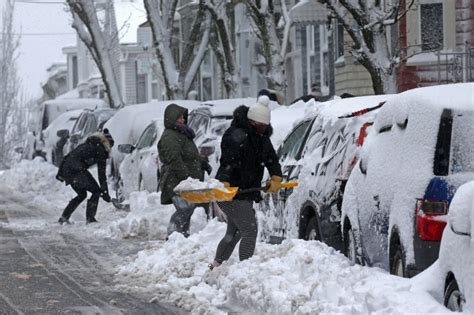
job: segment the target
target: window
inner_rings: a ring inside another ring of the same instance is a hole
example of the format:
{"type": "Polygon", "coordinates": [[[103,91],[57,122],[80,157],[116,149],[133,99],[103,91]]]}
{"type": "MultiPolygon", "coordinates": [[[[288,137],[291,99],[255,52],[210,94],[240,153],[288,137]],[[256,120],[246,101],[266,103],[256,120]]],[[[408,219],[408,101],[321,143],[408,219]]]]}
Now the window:
{"type": "Polygon", "coordinates": [[[334,49],[335,55],[335,60],[339,59],[339,58],[344,56],[344,28],[342,24],[337,22],[336,23],[334,34],[335,39],[334,37],[335,51],[334,49]]]}
{"type": "Polygon", "coordinates": [[[136,146],[137,150],[151,146],[156,138],[156,129],[154,124],[150,124],[142,134],[139,139],[136,146]]]}
{"type": "Polygon", "coordinates": [[[304,141],[306,132],[312,121],[309,120],[302,123],[295,128],[292,133],[288,136],[280,149],[278,153],[281,159],[299,159],[298,153],[301,151],[300,148],[304,141]]]}
{"type": "Polygon", "coordinates": [[[443,33],[443,3],[432,3],[430,4],[420,4],[420,28],[422,49],[423,51],[432,50],[443,49],[443,42],[444,38],[443,33]]]}
{"type": "Polygon", "coordinates": [[[196,139],[198,138],[207,132],[208,124],[209,126],[210,117],[207,115],[200,113],[192,113],[189,118],[189,122],[188,124],[191,129],[196,133],[196,139]]]}
{"type": "Polygon", "coordinates": [[[474,137],[472,137],[472,133],[474,130],[474,126],[472,123],[474,120],[474,112],[461,112],[454,115],[451,140],[451,173],[470,172],[474,172],[474,137]]]}

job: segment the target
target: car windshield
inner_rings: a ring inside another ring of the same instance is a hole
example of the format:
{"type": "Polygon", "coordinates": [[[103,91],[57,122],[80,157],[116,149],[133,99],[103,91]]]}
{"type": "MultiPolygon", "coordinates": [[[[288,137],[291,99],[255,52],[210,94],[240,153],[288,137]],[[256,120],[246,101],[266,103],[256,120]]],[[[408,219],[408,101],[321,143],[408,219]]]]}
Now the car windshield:
{"type": "Polygon", "coordinates": [[[451,173],[474,172],[474,112],[458,112],[453,114],[453,126],[451,139],[452,143],[451,148],[451,173]]]}
{"type": "Polygon", "coordinates": [[[228,129],[230,125],[232,120],[230,119],[223,118],[219,117],[220,118],[215,117],[217,118],[212,118],[212,126],[211,131],[212,135],[218,136],[222,136],[227,129],[228,129]]]}

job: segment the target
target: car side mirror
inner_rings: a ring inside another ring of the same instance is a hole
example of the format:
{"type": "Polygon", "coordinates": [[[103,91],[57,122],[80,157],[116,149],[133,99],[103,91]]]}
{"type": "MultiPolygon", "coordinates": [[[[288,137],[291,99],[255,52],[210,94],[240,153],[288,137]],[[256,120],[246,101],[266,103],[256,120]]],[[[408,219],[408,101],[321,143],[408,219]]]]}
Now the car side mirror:
{"type": "Polygon", "coordinates": [[[362,174],[366,175],[367,173],[367,166],[366,159],[360,159],[359,164],[359,168],[362,174]]]}
{"type": "Polygon", "coordinates": [[[24,152],[24,148],[22,147],[15,147],[14,151],[19,154],[23,154],[24,152]]]}
{"type": "Polygon", "coordinates": [[[129,144],[122,144],[118,145],[118,151],[122,153],[128,154],[133,152],[135,149],[135,147],[133,145],[129,144]]]}
{"type": "Polygon", "coordinates": [[[67,129],[62,129],[57,131],[57,136],[60,138],[68,138],[69,136],[69,130],[67,129]]]}

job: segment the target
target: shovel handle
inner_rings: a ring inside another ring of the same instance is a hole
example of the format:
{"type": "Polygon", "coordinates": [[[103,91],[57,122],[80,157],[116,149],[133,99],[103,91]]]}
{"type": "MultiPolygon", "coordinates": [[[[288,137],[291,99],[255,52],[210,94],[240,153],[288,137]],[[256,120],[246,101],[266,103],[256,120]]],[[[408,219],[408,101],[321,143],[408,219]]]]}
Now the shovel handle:
{"type": "MultiPolygon", "coordinates": [[[[254,192],[266,190],[268,187],[269,186],[264,186],[262,187],[251,188],[243,189],[239,189],[238,193],[236,194],[240,194],[254,192]]],[[[289,181],[291,182],[284,182],[281,184],[281,188],[290,188],[298,186],[298,182],[294,181],[289,181]]]]}

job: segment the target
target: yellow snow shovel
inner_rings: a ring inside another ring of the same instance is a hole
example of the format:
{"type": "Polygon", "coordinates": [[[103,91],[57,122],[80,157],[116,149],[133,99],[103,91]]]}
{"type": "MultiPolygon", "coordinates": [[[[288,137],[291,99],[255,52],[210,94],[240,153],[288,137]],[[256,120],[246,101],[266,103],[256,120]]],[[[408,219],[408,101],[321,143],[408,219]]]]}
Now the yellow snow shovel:
{"type": "MultiPolygon", "coordinates": [[[[261,187],[244,189],[239,189],[238,187],[216,188],[189,190],[174,191],[180,194],[183,198],[189,202],[194,203],[207,203],[215,201],[231,201],[238,194],[260,191],[267,189],[266,185],[265,187],[261,187]]],[[[294,181],[290,182],[284,182],[281,184],[282,188],[290,188],[295,187],[299,184],[294,181]]]]}

